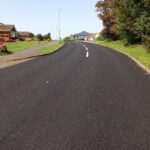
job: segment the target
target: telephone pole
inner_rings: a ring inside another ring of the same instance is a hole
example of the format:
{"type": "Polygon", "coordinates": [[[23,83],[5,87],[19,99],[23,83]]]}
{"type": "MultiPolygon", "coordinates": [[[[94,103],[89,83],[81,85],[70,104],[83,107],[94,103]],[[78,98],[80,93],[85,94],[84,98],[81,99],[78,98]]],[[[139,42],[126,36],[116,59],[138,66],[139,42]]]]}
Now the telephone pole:
{"type": "Polygon", "coordinates": [[[58,32],[58,38],[60,44],[61,38],[61,8],[59,8],[59,19],[58,32]]]}

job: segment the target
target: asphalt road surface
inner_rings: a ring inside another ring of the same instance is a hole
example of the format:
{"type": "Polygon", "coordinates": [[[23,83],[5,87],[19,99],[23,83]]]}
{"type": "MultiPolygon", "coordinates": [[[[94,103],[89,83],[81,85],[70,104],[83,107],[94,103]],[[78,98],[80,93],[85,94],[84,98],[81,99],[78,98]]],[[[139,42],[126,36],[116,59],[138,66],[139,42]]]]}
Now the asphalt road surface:
{"type": "Polygon", "coordinates": [[[93,44],[83,43],[68,43],[59,51],[51,55],[37,58],[31,61],[0,70],[0,150],[150,150],[150,77],[132,61],[129,58],[110,49],[101,47],[93,44]]]}

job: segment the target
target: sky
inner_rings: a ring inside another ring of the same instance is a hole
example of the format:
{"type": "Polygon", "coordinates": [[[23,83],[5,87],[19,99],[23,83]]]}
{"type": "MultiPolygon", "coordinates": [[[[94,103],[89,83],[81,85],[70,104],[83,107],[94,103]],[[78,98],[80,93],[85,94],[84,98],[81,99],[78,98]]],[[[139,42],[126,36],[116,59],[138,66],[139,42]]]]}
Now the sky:
{"type": "Polygon", "coordinates": [[[27,31],[32,32],[35,34],[42,33],[40,34],[45,34],[49,32],[51,33],[53,39],[57,39],[58,38],[59,16],[59,9],[61,9],[60,14],[61,33],[61,37],[63,38],[71,34],[77,33],[82,31],[86,31],[92,33],[100,32],[103,28],[102,23],[97,16],[95,5],[98,0],[0,0],[0,22],[6,24],[14,24],[16,27],[17,31],[27,31]]]}

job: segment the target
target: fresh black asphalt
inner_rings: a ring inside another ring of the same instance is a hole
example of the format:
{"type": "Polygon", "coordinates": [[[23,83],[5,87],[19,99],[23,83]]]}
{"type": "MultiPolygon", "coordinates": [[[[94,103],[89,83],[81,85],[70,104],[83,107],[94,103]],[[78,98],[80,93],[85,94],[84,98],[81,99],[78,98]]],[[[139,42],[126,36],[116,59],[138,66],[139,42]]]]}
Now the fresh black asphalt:
{"type": "Polygon", "coordinates": [[[62,49],[51,55],[37,58],[31,61],[0,70],[0,150],[150,150],[150,77],[132,61],[129,58],[110,49],[98,46],[94,44],[84,43],[89,50],[89,57],[87,58],[85,49],[80,42],[68,43],[62,49]]]}

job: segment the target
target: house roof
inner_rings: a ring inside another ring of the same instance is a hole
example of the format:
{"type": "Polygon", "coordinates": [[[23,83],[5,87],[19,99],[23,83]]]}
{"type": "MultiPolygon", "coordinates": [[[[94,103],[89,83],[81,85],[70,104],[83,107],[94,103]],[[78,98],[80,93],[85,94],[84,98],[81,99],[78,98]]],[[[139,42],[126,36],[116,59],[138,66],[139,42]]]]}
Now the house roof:
{"type": "Polygon", "coordinates": [[[28,36],[33,33],[29,32],[26,32],[21,31],[17,32],[19,34],[17,35],[24,36],[28,36]]]}
{"type": "Polygon", "coordinates": [[[16,29],[14,25],[6,25],[1,23],[0,26],[0,31],[5,31],[9,32],[13,30],[13,29],[17,30],[16,29]]]}
{"type": "Polygon", "coordinates": [[[75,35],[79,36],[90,36],[91,34],[85,31],[83,31],[74,35],[77,36],[75,35]]]}

